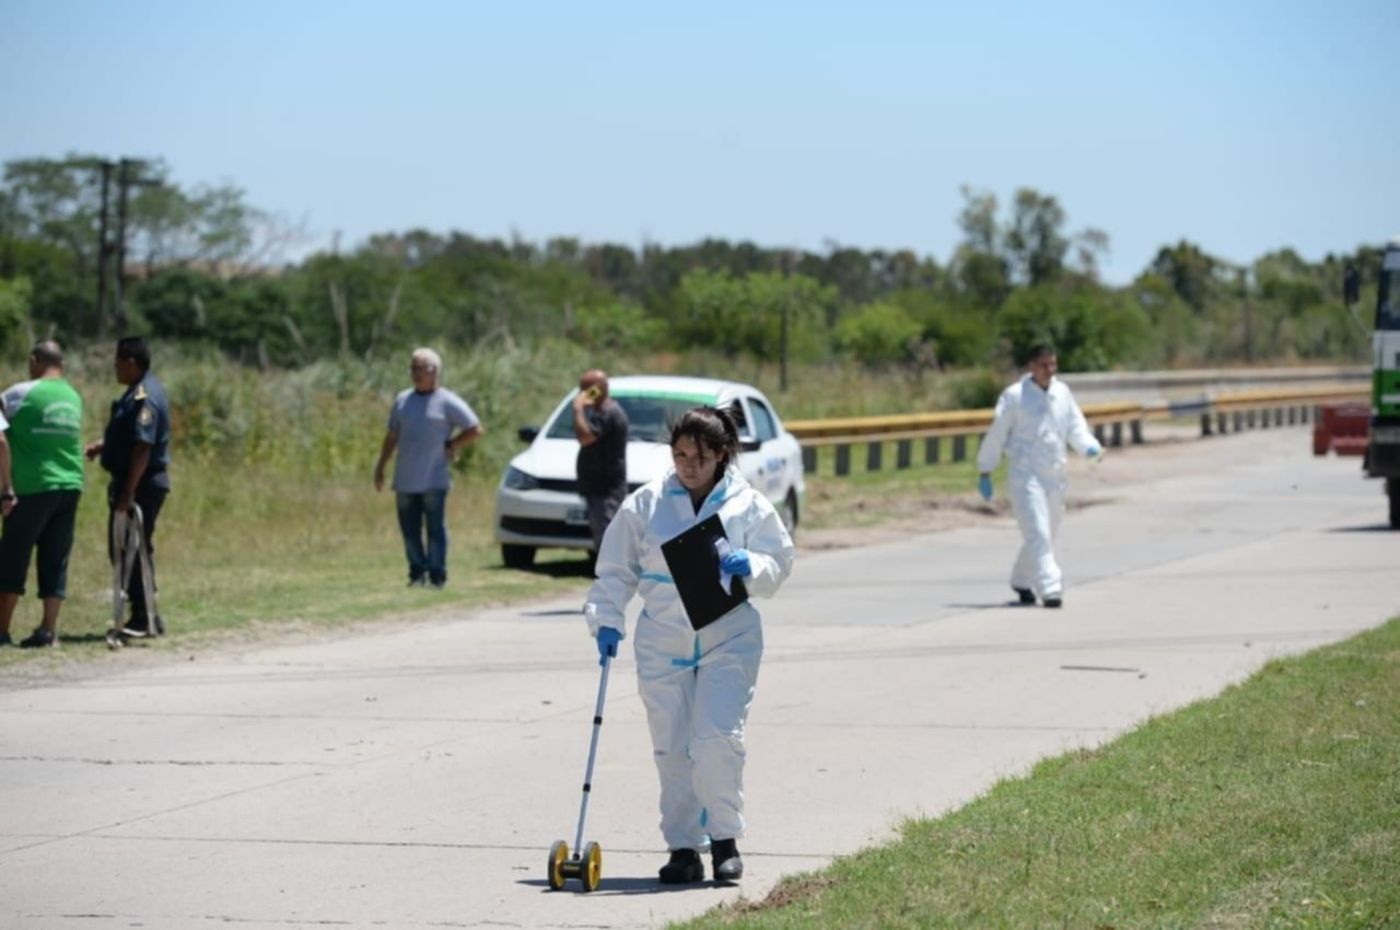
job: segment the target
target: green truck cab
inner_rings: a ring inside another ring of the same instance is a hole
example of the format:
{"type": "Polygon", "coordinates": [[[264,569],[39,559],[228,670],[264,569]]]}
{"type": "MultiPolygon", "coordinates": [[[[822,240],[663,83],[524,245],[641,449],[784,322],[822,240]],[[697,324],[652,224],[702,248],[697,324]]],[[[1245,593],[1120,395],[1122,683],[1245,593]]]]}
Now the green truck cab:
{"type": "Polygon", "coordinates": [[[1378,285],[1378,295],[1373,336],[1373,379],[1370,429],[1364,464],[1367,476],[1385,478],[1385,487],[1389,502],[1389,521],[1392,528],[1400,529],[1400,236],[1389,243],[1383,255],[1378,285]]]}

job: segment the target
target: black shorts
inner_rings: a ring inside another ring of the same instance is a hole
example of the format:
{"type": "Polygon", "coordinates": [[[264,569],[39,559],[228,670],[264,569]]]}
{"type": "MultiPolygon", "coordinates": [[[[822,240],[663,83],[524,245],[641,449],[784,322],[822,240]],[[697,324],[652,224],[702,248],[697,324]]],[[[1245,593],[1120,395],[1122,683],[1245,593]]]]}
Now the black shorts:
{"type": "Polygon", "coordinates": [[[81,492],[77,490],[61,490],[21,496],[9,516],[4,519],[3,533],[0,537],[0,593],[23,594],[32,550],[37,549],[38,597],[65,597],[68,562],[74,536],[74,525],[81,492]]]}

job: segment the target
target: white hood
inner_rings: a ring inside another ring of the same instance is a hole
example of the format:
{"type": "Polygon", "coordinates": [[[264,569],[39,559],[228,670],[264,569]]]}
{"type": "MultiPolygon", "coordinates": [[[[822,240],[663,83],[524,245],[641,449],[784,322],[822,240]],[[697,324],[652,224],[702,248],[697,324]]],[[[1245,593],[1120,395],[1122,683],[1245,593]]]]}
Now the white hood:
{"type": "MultiPolygon", "coordinates": [[[[579,445],[576,439],[554,439],[540,438],[511,460],[511,466],[538,479],[575,480],[579,445]]],[[[661,476],[671,464],[670,447],[664,444],[633,441],[627,444],[627,478],[629,485],[639,485],[661,476]]]]}

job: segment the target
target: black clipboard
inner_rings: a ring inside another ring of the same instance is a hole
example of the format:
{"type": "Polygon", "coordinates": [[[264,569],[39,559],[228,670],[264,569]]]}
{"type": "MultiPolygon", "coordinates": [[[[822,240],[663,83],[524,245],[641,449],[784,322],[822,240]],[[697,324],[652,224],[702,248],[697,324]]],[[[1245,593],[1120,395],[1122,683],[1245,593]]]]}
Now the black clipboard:
{"type": "Polygon", "coordinates": [[[714,545],[717,540],[727,538],[721,521],[716,513],[662,544],[661,549],[693,629],[700,630],[749,599],[742,578],[732,577],[728,594],[720,584],[720,556],[714,545]]]}

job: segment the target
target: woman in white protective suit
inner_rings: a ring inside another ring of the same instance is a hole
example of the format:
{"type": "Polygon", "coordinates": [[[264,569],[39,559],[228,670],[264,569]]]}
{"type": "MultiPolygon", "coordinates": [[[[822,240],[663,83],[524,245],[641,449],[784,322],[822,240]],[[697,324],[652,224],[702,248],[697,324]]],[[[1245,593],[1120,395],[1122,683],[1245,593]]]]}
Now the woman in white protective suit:
{"type": "Polygon", "coordinates": [[[732,550],[720,560],[722,570],[742,578],[750,595],[771,596],[790,573],[795,546],[773,506],[737,471],[738,435],[728,412],[703,406],[686,412],[670,433],[674,469],[629,495],[604,534],[596,565],[597,578],[589,593],[584,613],[601,655],[613,655],[626,631],[624,608],[637,592],[645,602],[636,626],[635,649],[640,693],[645,707],[660,781],[661,830],[671,856],[659,873],[661,883],[693,883],[705,878],[700,851],[709,842],[715,881],[737,881],[744,871],[736,842],[744,833],[742,777],[745,759],[745,722],[753,697],[763,644],[760,615],[748,600],[697,631],[693,629],[661,551],[661,544],[717,513],[732,550]]]}
{"type": "Polygon", "coordinates": [[[1063,604],[1063,575],[1055,557],[1054,544],[1064,511],[1068,482],[1066,472],[1066,443],[1090,459],[1102,455],[1102,447],[1094,437],[1069,388],[1055,377],[1058,362],[1054,348],[1040,344],[1031,349],[1028,365],[1029,373],[1003,391],[997,403],[994,420],[980,446],[977,462],[980,474],[979,491],[986,500],[992,499],[991,472],[995,470],[1004,451],[1009,459],[1009,495],[1024,540],[1011,573],[1011,584],[1022,604],[1031,605],[1038,595],[1045,607],[1058,608],[1063,604]]]}

